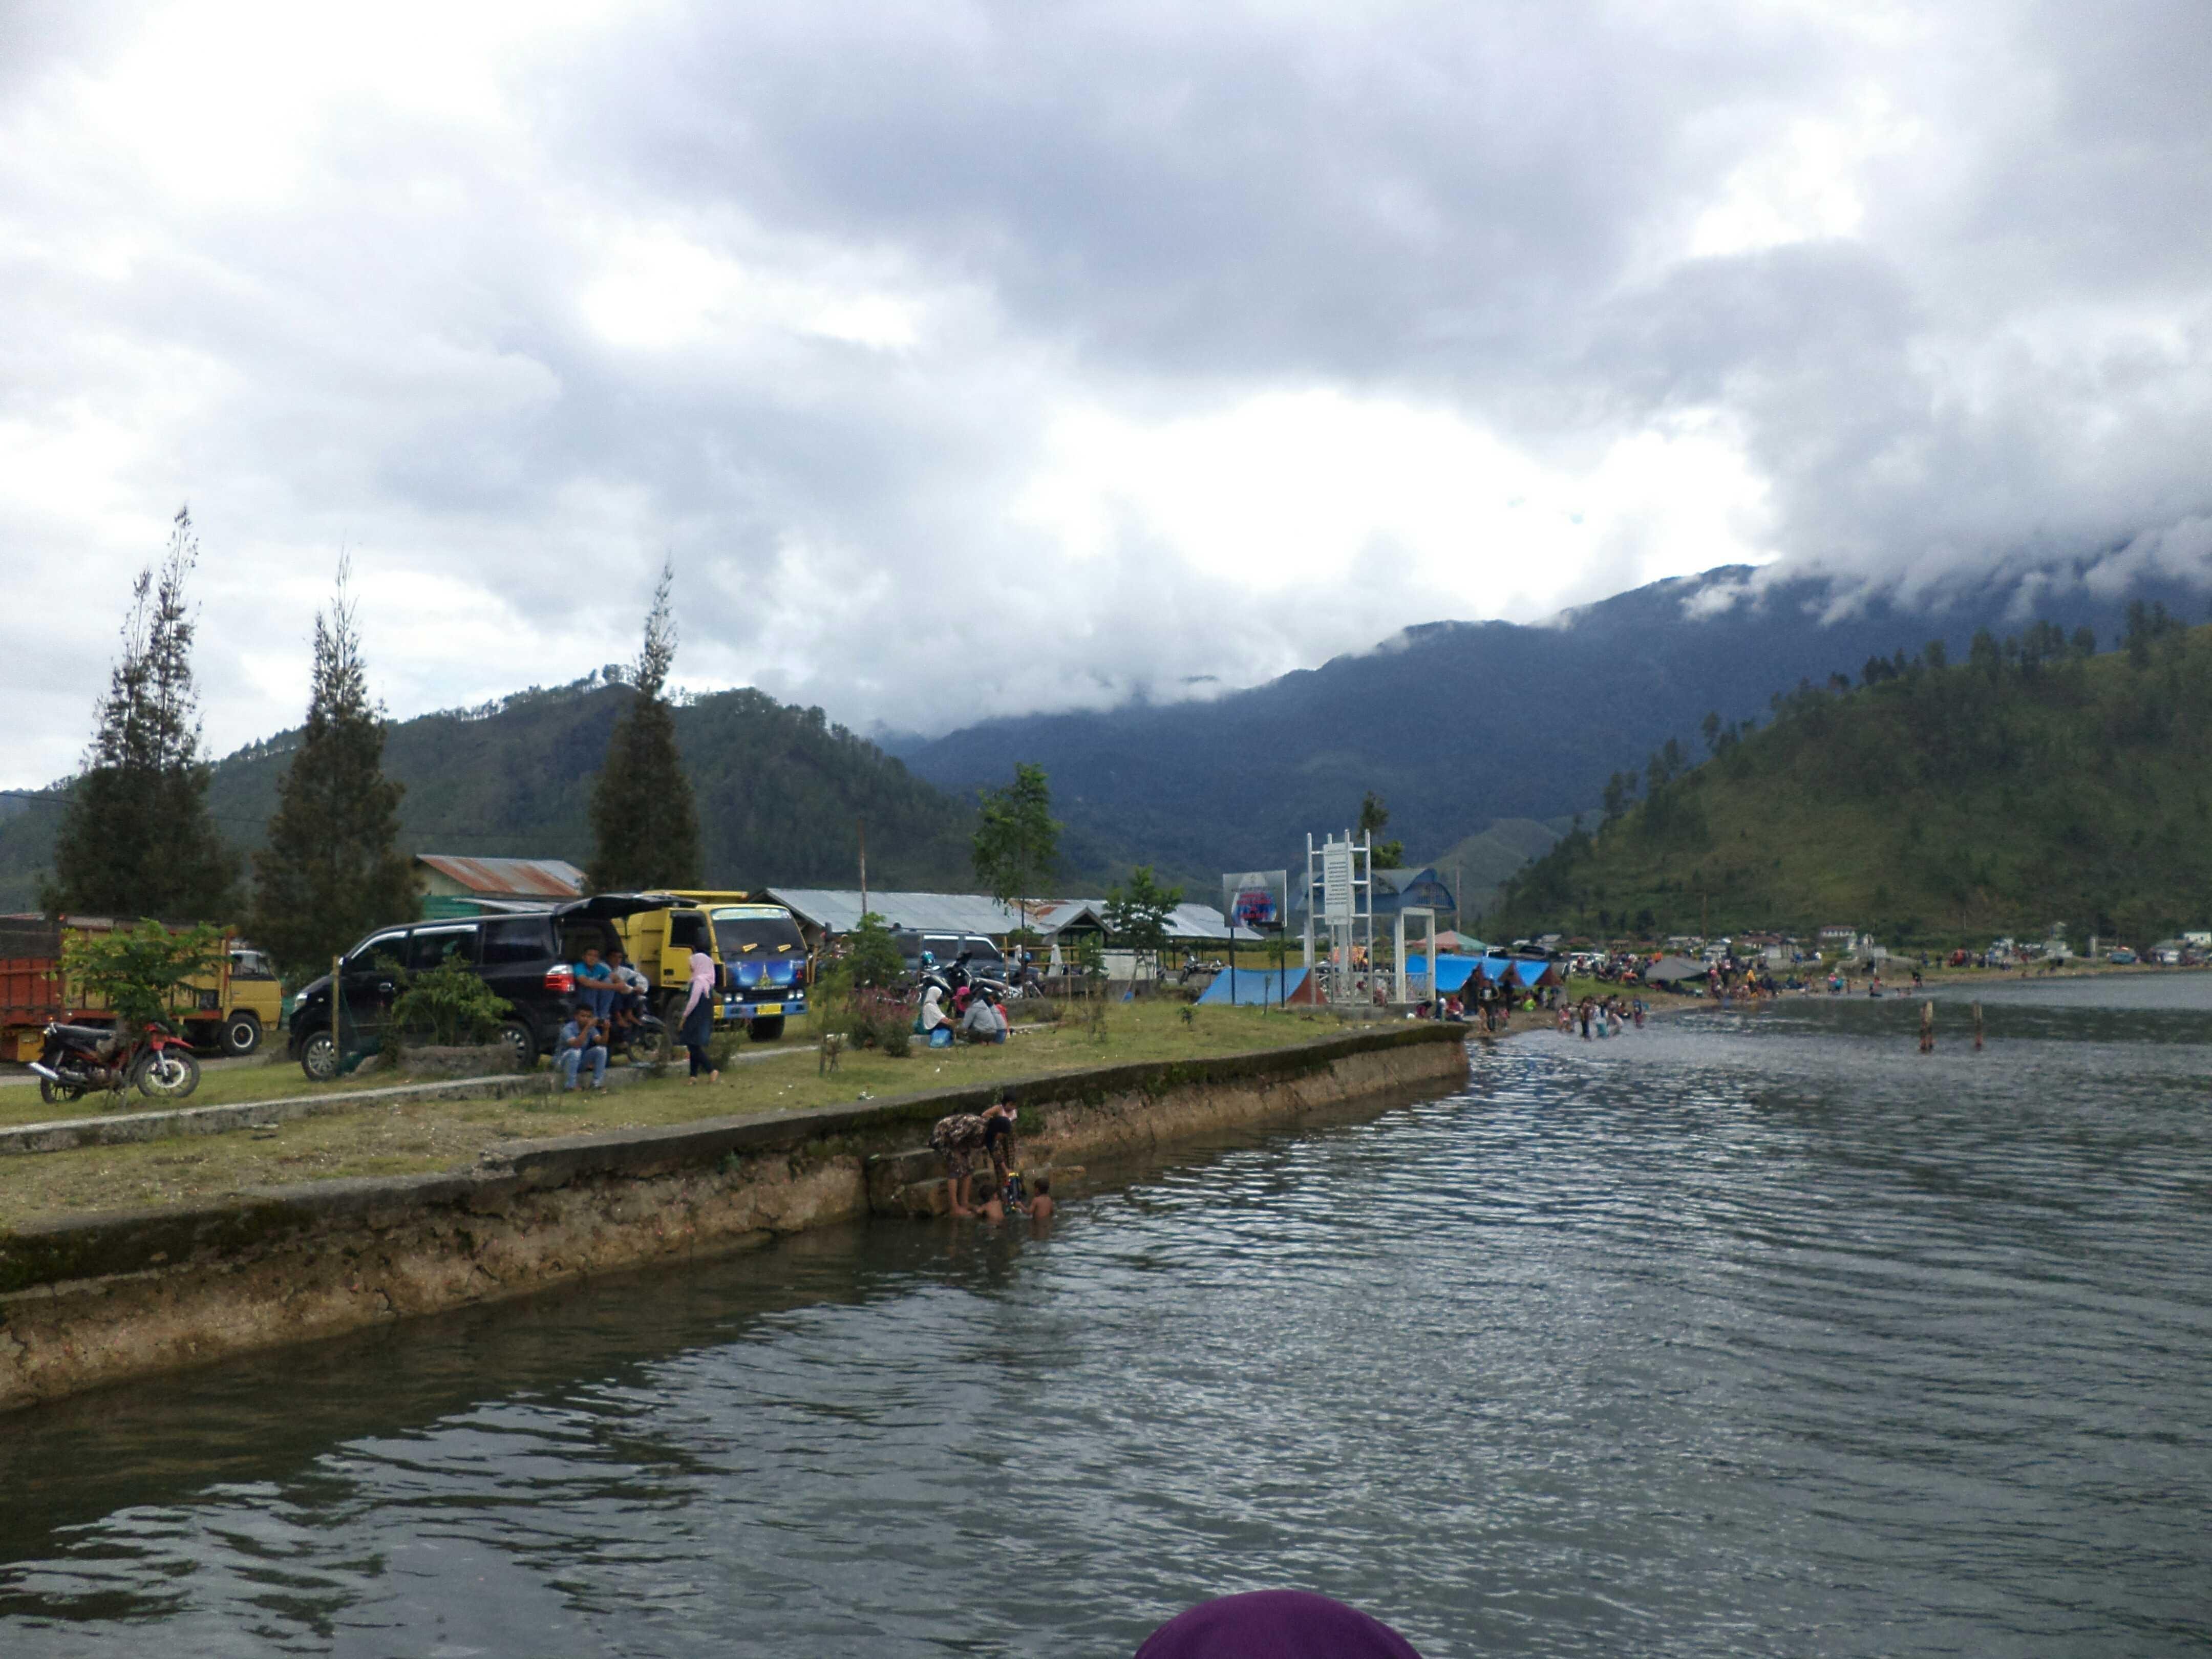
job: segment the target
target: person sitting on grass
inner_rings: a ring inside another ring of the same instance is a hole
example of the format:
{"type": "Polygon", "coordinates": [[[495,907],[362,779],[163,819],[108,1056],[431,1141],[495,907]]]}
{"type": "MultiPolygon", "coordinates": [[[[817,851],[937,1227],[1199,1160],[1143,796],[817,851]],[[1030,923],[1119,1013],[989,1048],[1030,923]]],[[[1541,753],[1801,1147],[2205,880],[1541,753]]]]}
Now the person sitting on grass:
{"type": "Polygon", "coordinates": [[[579,1088],[579,1072],[586,1062],[592,1066],[592,1089],[604,1089],[609,1054],[600,1022],[586,1003],[580,1000],[573,1006],[571,1020],[562,1026],[556,1045],[555,1061],[565,1079],[564,1093],[579,1088]]]}
{"type": "Polygon", "coordinates": [[[926,989],[917,1023],[918,1032],[933,1042],[934,1047],[934,1034],[939,1029],[951,1024],[942,1004],[942,990],[938,985],[931,984],[926,989]]]}
{"type": "Polygon", "coordinates": [[[978,994],[969,1000],[961,1021],[963,1033],[969,1041],[978,1042],[1005,1042],[1009,1027],[1003,1013],[995,1007],[987,996],[978,994]]]}

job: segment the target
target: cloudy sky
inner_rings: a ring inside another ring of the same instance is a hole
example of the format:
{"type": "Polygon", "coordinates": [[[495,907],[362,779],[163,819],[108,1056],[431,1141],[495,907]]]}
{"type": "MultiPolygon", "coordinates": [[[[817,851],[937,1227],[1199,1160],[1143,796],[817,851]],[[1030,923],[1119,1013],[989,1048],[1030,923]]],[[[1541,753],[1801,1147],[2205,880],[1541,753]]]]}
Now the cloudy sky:
{"type": "Polygon", "coordinates": [[[939,730],[986,713],[1249,683],[1439,617],[1532,618],[1653,578],[1738,560],[1915,585],[2089,550],[2198,572],[2212,548],[2212,5],[2170,3],[1669,3],[988,4],[411,3],[128,6],[0,0],[0,584],[12,732],[0,782],[39,785],[76,763],[131,580],[186,501],[199,526],[207,737],[218,752],[299,719],[312,615],[350,549],[379,687],[396,714],[465,703],[628,658],[659,560],[676,561],[687,684],[757,684],[856,726],[939,730]]]}

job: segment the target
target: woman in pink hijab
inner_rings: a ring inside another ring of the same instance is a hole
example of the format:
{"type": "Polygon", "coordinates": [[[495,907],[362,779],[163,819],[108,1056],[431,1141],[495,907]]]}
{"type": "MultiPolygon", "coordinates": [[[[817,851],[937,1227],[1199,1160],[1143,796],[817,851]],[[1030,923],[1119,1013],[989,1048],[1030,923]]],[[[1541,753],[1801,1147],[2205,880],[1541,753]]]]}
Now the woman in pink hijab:
{"type": "Polygon", "coordinates": [[[695,950],[690,957],[689,994],[682,1016],[680,1038],[689,1052],[690,1073],[686,1082],[696,1082],[700,1075],[706,1074],[710,1084],[719,1084],[719,1071],[713,1066],[708,1050],[713,1020],[715,968],[713,958],[704,951],[695,950]]]}
{"type": "Polygon", "coordinates": [[[1398,1633],[1366,1614],[1326,1596],[1307,1591],[1273,1590],[1225,1596],[1190,1608],[1156,1630],[1138,1650],[1135,1659],[1421,1659],[1416,1650],[1398,1633]]]}

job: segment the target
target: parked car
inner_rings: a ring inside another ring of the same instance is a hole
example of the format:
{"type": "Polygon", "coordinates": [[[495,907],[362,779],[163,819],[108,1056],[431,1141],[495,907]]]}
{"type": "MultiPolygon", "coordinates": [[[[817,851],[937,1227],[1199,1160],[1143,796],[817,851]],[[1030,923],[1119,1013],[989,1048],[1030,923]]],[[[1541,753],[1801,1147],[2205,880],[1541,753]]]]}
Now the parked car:
{"type": "Polygon", "coordinates": [[[1001,949],[986,936],[901,929],[893,934],[909,976],[921,972],[922,954],[928,951],[937,967],[948,967],[957,960],[963,949],[969,952],[970,970],[1004,979],[1007,967],[1001,949]]]}
{"type": "MultiPolygon", "coordinates": [[[[339,981],[347,1044],[374,1038],[383,1029],[402,984],[393,967],[412,973],[457,960],[469,965],[512,1009],[499,1034],[514,1049],[519,1066],[526,1070],[551,1048],[575,999],[574,964],[587,947],[608,951],[621,944],[614,920],[667,902],[639,895],[606,895],[563,904],[546,911],[435,920],[379,929],[356,944],[343,957],[339,981]]],[[[327,974],[301,987],[289,1023],[288,1054],[316,1079],[335,1075],[331,976],[327,974]]]]}
{"type": "Polygon", "coordinates": [[[2112,950],[2106,959],[2114,965],[2134,965],[2138,959],[2136,952],[2130,949],[2124,947],[2112,950]]]}

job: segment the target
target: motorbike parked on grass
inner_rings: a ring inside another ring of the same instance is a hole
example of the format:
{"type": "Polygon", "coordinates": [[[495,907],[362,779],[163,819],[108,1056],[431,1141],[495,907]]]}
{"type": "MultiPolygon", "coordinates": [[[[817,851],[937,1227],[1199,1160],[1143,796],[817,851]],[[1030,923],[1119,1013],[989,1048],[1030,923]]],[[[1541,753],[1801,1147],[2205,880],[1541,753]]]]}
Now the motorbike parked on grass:
{"type": "Polygon", "coordinates": [[[73,1102],[95,1089],[119,1096],[130,1085],[152,1099],[180,1100],[191,1096],[200,1081],[200,1066],[187,1040],[158,1023],[150,1023],[134,1035],[122,1029],[49,1023],[45,1028],[41,1058],[30,1067],[40,1077],[41,1099],[50,1104],[73,1102]]]}

